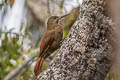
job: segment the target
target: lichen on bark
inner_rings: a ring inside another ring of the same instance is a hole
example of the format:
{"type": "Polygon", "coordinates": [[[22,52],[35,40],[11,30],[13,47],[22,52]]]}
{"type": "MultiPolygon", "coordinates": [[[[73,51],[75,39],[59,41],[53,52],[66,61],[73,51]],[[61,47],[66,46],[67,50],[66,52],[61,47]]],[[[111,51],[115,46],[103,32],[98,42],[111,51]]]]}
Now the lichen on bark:
{"type": "Polygon", "coordinates": [[[84,0],[81,7],[80,14],[74,25],[73,25],[71,30],[68,35],[63,42],[62,45],[57,53],[57,54],[50,64],[49,67],[38,76],[38,80],[104,80],[105,77],[110,68],[110,61],[108,57],[111,51],[111,46],[109,43],[109,38],[112,19],[107,16],[105,16],[104,12],[105,0],[84,0]]]}

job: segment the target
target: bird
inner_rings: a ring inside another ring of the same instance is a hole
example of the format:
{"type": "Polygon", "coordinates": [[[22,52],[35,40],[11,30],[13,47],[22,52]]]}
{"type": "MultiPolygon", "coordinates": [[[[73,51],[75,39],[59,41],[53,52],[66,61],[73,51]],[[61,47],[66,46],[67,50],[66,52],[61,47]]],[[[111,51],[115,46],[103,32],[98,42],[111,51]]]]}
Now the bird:
{"type": "Polygon", "coordinates": [[[59,20],[68,15],[70,14],[67,14],[59,17],[57,16],[53,16],[48,19],[47,24],[47,28],[46,32],[43,37],[41,42],[40,43],[40,53],[39,58],[38,58],[34,68],[34,74],[36,77],[40,74],[44,60],[49,56],[50,56],[51,52],[52,53],[60,47],[60,44],[62,40],[63,36],[63,31],[62,27],[59,23],[59,20]]]}

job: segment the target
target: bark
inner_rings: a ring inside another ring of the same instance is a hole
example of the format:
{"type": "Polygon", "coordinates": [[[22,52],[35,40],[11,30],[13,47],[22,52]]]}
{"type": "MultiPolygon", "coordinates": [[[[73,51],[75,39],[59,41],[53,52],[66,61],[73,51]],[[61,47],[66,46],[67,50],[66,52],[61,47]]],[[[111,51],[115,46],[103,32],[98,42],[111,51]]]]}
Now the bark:
{"type": "Polygon", "coordinates": [[[111,33],[110,32],[112,24],[112,20],[104,14],[105,10],[104,8],[105,4],[105,0],[84,0],[81,7],[79,17],[73,26],[70,32],[63,42],[57,54],[46,70],[39,74],[38,78],[36,79],[41,80],[104,80],[105,77],[111,66],[110,61],[110,60],[108,57],[111,52],[112,48],[112,47],[109,42],[110,42],[110,37],[111,33]]]}

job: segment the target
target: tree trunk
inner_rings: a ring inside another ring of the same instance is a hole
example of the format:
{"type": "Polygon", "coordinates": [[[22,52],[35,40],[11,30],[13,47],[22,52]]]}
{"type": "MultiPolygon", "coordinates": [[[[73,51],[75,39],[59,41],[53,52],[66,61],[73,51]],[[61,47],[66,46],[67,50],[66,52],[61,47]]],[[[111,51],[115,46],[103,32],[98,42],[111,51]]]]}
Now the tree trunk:
{"type": "Polygon", "coordinates": [[[104,80],[105,77],[111,66],[110,61],[110,60],[108,57],[111,52],[111,49],[112,47],[109,42],[110,38],[111,22],[113,21],[108,17],[106,16],[104,12],[105,12],[104,5],[105,7],[105,0],[84,0],[80,10],[80,14],[77,20],[73,26],[72,27],[70,32],[63,42],[57,54],[46,70],[39,74],[38,79],[39,80],[104,80]]]}

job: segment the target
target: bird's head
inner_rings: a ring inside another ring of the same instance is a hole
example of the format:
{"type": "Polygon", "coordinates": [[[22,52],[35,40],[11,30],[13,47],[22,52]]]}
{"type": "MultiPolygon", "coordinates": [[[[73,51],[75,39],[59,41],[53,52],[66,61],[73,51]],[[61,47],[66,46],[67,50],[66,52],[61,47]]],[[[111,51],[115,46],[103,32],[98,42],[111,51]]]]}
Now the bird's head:
{"type": "Polygon", "coordinates": [[[69,14],[61,16],[53,16],[48,19],[47,24],[47,29],[51,29],[55,27],[52,25],[57,24],[58,24],[59,20],[63,18],[64,17],[68,16],[69,14]]]}
{"type": "Polygon", "coordinates": [[[59,17],[57,16],[53,16],[49,18],[47,22],[47,25],[52,25],[50,24],[58,23],[59,19],[59,17]]]}

